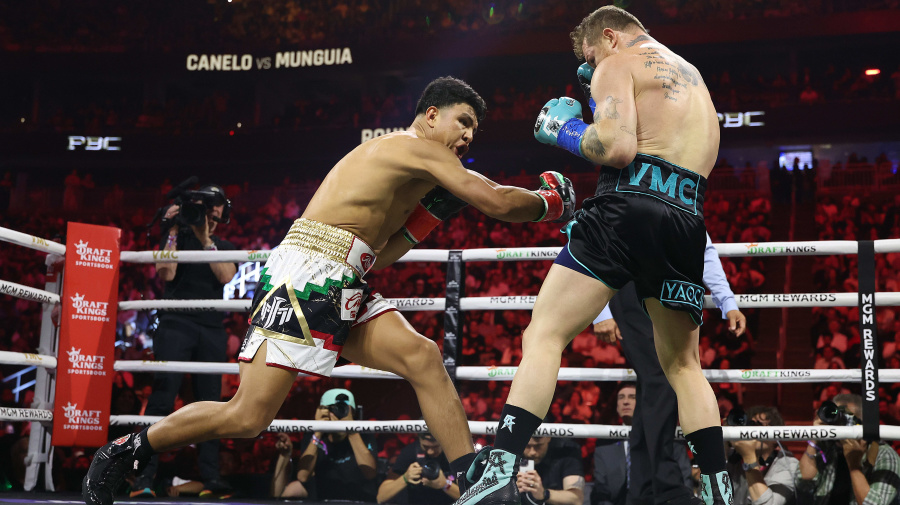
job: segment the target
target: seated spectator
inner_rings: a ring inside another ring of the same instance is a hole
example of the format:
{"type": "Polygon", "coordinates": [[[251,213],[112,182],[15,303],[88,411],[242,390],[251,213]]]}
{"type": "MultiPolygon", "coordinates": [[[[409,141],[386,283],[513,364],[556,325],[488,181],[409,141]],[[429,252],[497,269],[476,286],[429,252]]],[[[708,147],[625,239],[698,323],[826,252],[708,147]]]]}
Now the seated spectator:
{"type": "MultiPolygon", "coordinates": [[[[727,461],[727,468],[732,480],[735,505],[792,505],[795,501],[795,479],[799,466],[797,459],[776,441],[764,440],[742,440],[726,443],[726,450],[730,451],[727,461]]],[[[747,409],[746,418],[762,426],[784,426],[783,418],[775,407],[758,406],[747,409]]]]}
{"type": "MultiPolygon", "coordinates": [[[[809,440],[807,448],[800,460],[797,487],[798,503],[820,505],[830,504],[861,503],[868,505],[886,505],[897,503],[900,484],[900,456],[891,446],[883,442],[868,442],[864,440],[847,439],[836,441],[809,440]]],[[[832,399],[840,411],[839,417],[856,416],[851,422],[862,422],[862,397],[854,394],[839,394],[832,399]]],[[[814,426],[828,424],[817,415],[813,422],[814,426]]]]}
{"type": "Polygon", "coordinates": [[[584,501],[584,490],[585,482],[580,445],[571,440],[537,436],[532,436],[523,453],[522,465],[517,476],[517,486],[521,496],[522,505],[581,505],[584,501]]]}
{"type": "Polygon", "coordinates": [[[816,369],[828,369],[837,368],[842,369],[846,368],[842,358],[838,352],[833,347],[829,346],[821,349],[819,353],[817,353],[817,358],[814,367],[816,369]]]}
{"type": "MultiPolygon", "coordinates": [[[[271,488],[272,496],[284,498],[309,498],[315,500],[343,500],[375,502],[376,451],[373,437],[369,436],[365,438],[358,432],[341,432],[331,433],[315,432],[310,436],[305,436],[303,442],[304,447],[296,466],[298,470],[294,474],[291,462],[293,444],[289,437],[280,435],[276,447],[278,454],[271,488]],[[296,475],[295,480],[289,482],[290,475],[296,475]]],[[[353,420],[356,412],[356,403],[353,394],[345,389],[331,389],[324,393],[316,410],[315,421],[353,420]]]]}
{"type": "Polygon", "coordinates": [[[421,433],[415,442],[404,447],[391,467],[385,479],[378,488],[377,499],[378,503],[400,503],[430,505],[451,504],[460,497],[460,491],[451,474],[449,462],[440,444],[430,433],[421,433]]]}

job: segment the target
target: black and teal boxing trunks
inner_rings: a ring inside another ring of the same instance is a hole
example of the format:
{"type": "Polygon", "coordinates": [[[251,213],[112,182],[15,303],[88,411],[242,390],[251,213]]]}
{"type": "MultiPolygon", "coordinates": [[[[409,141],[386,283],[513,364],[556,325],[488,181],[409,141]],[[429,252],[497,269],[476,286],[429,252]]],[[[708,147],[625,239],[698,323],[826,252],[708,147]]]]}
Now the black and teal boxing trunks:
{"type": "Polygon", "coordinates": [[[703,202],[707,179],[699,174],[654,156],[638,154],[632,163],[621,170],[602,166],[595,196],[584,201],[582,208],[565,229],[570,240],[557,258],[556,263],[597,279],[616,291],[633,279],[640,299],[656,298],[668,309],[688,312],[696,324],[702,324],[704,251],[706,246],[706,232],[703,215],[703,202]]]}

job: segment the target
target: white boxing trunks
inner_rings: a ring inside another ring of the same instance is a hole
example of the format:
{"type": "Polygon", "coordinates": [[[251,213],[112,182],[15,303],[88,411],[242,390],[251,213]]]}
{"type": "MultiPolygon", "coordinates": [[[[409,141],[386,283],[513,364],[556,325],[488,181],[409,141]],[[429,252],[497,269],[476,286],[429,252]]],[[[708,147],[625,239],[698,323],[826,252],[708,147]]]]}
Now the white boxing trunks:
{"type": "Polygon", "coordinates": [[[348,231],[315,221],[301,218],[295,221],[284,240],[268,259],[251,307],[250,325],[239,355],[239,361],[252,361],[262,342],[267,342],[266,365],[320,376],[330,376],[351,329],[397,308],[372,291],[362,278],[375,262],[375,252],[363,241],[348,231]]]}

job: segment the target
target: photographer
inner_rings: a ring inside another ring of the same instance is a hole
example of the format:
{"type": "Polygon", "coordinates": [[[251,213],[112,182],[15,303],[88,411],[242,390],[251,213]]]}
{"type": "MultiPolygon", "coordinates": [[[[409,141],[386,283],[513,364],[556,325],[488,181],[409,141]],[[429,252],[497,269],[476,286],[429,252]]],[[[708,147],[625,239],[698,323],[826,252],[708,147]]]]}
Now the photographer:
{"type": "MultiPolygon", "coordinates": [[[[798,469],[798,462],[791,452],[785,450],[778,441],[762,440],[741,440],[726,443],[726,447],[731,446],[731,452],[727,460],[727,469],[732,479],[735,505],[793,505],[795,501],[795,479],[798,469]]],[[[746,413],[736,408],[729,415],[726,422],[731,426],[784,426],[783,417],[775,407],[756,406],[751,408],[746,413]]]]}
{"type": "MultiPolygon", "coordinates": [[[[304,448],[297,465],[296,480],[287,482],[292,473],[291,462],[292,442],[285,434],[280,434],[276,447],[279,453],[275,468],[271,490],[274,497],[289,498],[310,498],[314,500],[345,500],[371,502],[375,501],[376,452],[374,440],[369,434],[365,438],[357,432],[341,432],[324,434],[318,431],[304,437],[304,448]]],[[[315,414],[315,421],[347,421],[355,419],[357,407],[353,394],[345,389],[331,389],[324,393],[315,414]]]]}
{"type": "MultiPolygon", "coordinates": [[[[890,445],[880,442],[869,442],[862,440],[841,440],[837,441],[808,441],[808,447],[799,461],[800,479],[797,485],[798,501],[799,505],[888,505],[897,502],[900,483],[900,458],[890,445]]],[[[862,414],[862,398],[855,394],[839,394],[834,397],[833,402],[824,402],[817,412],[813,425],[826,425],[849,426],[861,424],[862,414]]]]}
{"type": "Polygon", "coordinates": [[[581,505],[584,501],[584,491],[585,481],[580,446],[570,439],[532,436],[525,448],[516,481],[523,505],[581,505]]]}
{"type": "MultiPolygon", "coordinates": [[[[230,204],[220,186],[209,185],[198,191],[185,191],[176,197],[176,203],[168,207],[163,215],[161,245],[164,251],[198,250],[234,250],[236,246],[212,234],[220,222],[227,222],[230,212],[230,204]]],[[[218,311],[172,312],[161,311],[153,341],[154,359],[166,361],[226,362],[227,335],[223,325],[223,313],[218,311]]],[[[232,279],[237,269],[235,263],[157,263],[156,268],[159,276],[165,283],[163,299],[221,299],[224,285],[232,279]]],[[[204,488],[200,496],[229,494],[230,487],[221,480],[219,473],[219,440],[211,440],[198,444],[198,465],[204,488]]],[[[149,415],[159,416],[171,414],[184,374],[172,373],[157,373],[145,413],[149,415]]],[[[221,375],[196,374],[191,377],[195,401],[221,401],[221,375]]],[[[135,482],[131,496],[155,496],[154,481],[158,465],[158,457],[154,456],[135,482]]]]}
{"type": "Polygon", "coordinates": [[[442,447],[430,433],[421,433],[416,441],[404,447],[378,490],[377,498],[378,504],[386,502],[431,505],[451,504],[460,497],[460,491],[451,474],[449,462],[442,447]]]}

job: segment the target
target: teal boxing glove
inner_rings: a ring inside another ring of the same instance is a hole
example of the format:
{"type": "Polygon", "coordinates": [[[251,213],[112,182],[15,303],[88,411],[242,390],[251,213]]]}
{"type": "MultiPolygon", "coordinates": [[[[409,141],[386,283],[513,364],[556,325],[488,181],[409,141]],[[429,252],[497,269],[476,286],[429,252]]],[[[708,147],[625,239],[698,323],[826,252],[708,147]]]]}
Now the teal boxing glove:
{"type": "Polygon", "coordinates": [[[534,132],[535,137],[539,142],[560,147],[576,155],[586,159],[581,151],[580,144],[588,125],[582,121],[582,106],[577,100],[567,97],[549,100],[542,109],[535,123],[534,132]]]}
{"type": "Polygon", "coordinates": [[[596,103],[591,94],[591,84],[593,75],[595,69],[586,62],[578,67],[577,76],[578,81],[584,92],[586,97],[588,98],[589,106],[593,114],[595,114],[596,108],[596,103]]]}

